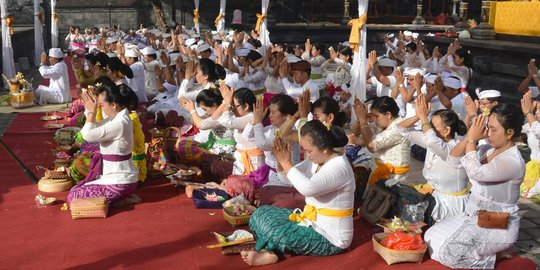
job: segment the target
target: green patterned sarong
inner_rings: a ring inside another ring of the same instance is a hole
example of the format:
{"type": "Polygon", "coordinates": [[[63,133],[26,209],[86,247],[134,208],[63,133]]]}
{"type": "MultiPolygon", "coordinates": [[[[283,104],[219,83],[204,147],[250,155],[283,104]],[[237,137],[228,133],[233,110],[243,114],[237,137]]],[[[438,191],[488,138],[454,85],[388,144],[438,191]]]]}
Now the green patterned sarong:
{"type": "Polygon", "coordinates": [[[293,212],[287,209],[270,206],[261,206],[252,214],[249,224],[250,229],[255,233],[257,239],[256,246],[256,250],[267,250],[278,251],[282,253],[290,253],[298,255],[325,256],[333,255],[344,252],[344,250],[335,246],[320,234],[310,227],[299,226],[298,223],[292,222],[287,217],[293,212]]]}

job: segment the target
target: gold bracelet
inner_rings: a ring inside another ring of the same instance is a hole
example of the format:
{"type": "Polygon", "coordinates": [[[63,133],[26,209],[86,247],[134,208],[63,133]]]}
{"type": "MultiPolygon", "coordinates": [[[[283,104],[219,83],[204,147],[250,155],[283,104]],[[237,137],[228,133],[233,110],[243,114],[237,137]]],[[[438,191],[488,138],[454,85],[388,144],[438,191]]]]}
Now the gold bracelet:
{"type": "Polygon", "coordinates": [[[468,144],[475,144],[476,146],[476,141],[472,140],[468,140],[467,143],[468,144]]]}
{"type": "Polygon", "coordinates": [[[368,129],[369,127],[369,125],[362,125],[360,128],[362,129],[367,127],[368,129]]]}
{"type": "Polygon", "coordinates": [[[421,128],[422,128],[427,125],[428,126],[431,128],[431,123],[430,122],[426,122],[421,124],[421,128]]]}

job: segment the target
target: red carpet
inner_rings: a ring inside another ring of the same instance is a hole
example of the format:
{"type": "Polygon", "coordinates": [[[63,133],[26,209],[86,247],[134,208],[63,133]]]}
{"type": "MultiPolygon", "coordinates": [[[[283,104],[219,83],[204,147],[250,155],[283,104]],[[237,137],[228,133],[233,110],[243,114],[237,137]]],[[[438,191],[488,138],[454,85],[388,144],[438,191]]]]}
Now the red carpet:
{"type": "MultiPolygon", "coordinates": [[[[60,211],[61,203],[45,208],[36,208],[34,198],[37,193],[37,186],[31,182],[13,160],[4,151],[0,155],[0,240],[0,248],[3,252],[0,269],[151,269],[248,269],[239,256],[223,256],[218,249],[207,249],[206,245],[215,243],[211,231],[230,231],[234,230],[223,220],[221,210],[195,209],[192,202],[164,180],[150,182],[136,192],[145,202],[141,205],[113,210],[107,219],[80,220],[72,221],[68,211],[60,211]]],[[[259,269],[279,269],[293,267],[297,269],[447,269],[437,262],[427,259],[421,264],[401,264],[389,266],[373,251],[371,239],[374,229],[357,217],[355,221],[355,236],[351,251],[340,255],[327,257],[288,256],[278,264],[259,269]]],[[[19,114],[5,135],[4,140],[22,160],[39,177],[43,175],[34,170],[36,164],[53,165],[49,148],[44,142],[52,139],[52,132],[31,132],[39,129],[28,127],[29,123],[37,122],[38,114],[19,114]]],[[[529,260],[516,257],[496,265],[498,269],[536,269],[535,265],[529,260]]],[[[58,199],[65,200],[65,194],[54,194],[58,199]]]]}
{"type": "MultiPolygon", "coordinates": [[[[120,209],[113,209],[107,219],[79,220],[73,222],[68,211],[60,210],[63,201],[46,208],[37,208],[33,199],[38,192],[37,185],[30,181],[17,164],[6,152],[0,149],[0,247],[2,251],[0,269],[210,269],[249,269],[239,256],[223,256],[219,249],[207,249],[206,246],[215,243],[212,231],[224,232],[234,230],[223,219],[221,210],[195,209],[192,201],[164,180],[150,182],[135,192],[144,200],[143,204],[120,209]]],[[[307,269],[447,269],[427,256],[422,264],[402,264],[389,266],[373,250],[371,239],[375,229],[357,217],[355,221],[355,237],[349,252],[337,256],[325,257],[289,256],[277,264],[259,269],[279,269],[286,268],[307,269]]],[[[18,114],[12,125],[4,134],[4,141],[23,162],[39,177],[44,173],[36,172],[35,165],[52,166],[53,160],[49,146],[45,142],[52,141],[53,131],[44,128],[45,121],[38,120],[44,113],[18,114]]],[[[531,260],[516,257],[496,265],[498,269],[536,269],[531,260]]],[[[69,58],[65,58],[69,71],[73,97],[77,97],[76,83],[69,58]]],[[[67,193],[51,194],[60,200],[64,200],[67,193]]]]}

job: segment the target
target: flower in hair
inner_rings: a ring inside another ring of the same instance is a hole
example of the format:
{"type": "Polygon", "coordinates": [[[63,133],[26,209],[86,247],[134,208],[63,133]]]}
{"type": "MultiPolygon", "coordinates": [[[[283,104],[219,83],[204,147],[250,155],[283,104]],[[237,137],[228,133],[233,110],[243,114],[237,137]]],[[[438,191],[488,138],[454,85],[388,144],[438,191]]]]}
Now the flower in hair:
{"type": "Polygon", "coordinates": [[[102,86],[102,83],[97,83],[96,82],[95,87],[98,88],[102,86]]]}

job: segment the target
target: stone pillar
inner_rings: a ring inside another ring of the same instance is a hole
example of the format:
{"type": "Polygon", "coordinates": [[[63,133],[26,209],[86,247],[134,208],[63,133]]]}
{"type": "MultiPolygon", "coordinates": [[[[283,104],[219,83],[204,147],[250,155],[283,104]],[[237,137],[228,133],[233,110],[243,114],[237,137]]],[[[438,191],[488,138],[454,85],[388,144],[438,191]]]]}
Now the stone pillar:
{"type": "Polygon", "coordinates": [[[495,39],[496,34],[493,28],[489,23],[490,7],[490,1],[482,1],[481,16],[481,22],[477,27],[472,33],[472,38],[477,39],[495,39]]]}
{"type": "Polygon", "coordinates": [[[468,29],[469,28],[468,19],[468,3],[464,1],[462,1],[460,2],[459,11],[459,22],[453,27],[460,30],[468,29]]]}
{"type": "Polygon", "coordinates": [[[426,24],[426,21],[422,16],[423,7],[422,0],[418,0],[417,3],[417,15],[415,19],[414,19],[412,23],[415,24],[426,24]]]}

